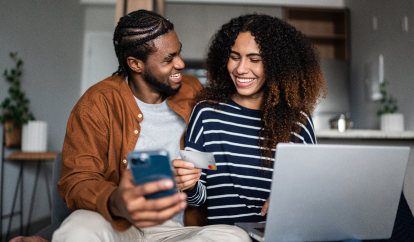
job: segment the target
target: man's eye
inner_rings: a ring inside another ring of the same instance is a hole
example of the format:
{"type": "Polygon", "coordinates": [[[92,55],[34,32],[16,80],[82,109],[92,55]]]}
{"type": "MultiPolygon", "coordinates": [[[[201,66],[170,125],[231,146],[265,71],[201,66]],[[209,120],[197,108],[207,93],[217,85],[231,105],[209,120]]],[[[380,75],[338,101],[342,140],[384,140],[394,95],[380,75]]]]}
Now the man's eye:
{"type": "Polygon", "coordinates": [[[171,63],[173,60],[173,58],[169,59],[166,60],[167,63],[171,63]]]}

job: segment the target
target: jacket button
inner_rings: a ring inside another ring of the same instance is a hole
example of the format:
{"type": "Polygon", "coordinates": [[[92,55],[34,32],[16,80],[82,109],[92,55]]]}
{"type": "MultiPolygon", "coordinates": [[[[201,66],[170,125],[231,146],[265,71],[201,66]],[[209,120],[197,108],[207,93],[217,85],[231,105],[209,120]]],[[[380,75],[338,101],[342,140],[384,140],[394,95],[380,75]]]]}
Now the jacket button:
{"type": "Polygon", "coordinates": [[[127,163],[127,160],[125,159],[124,158],[123,163],[127,163]]]}
{"type": "Polygon", "coordinates": [[[134,132],[135,134],[139,134],[137,133],[140,131],[136,130],[134,132]]]}
{"type": "Polygon", "coordinates": [[[144,116],[142,114],[138,114],[138,118],[142,118],[144,116]]]}

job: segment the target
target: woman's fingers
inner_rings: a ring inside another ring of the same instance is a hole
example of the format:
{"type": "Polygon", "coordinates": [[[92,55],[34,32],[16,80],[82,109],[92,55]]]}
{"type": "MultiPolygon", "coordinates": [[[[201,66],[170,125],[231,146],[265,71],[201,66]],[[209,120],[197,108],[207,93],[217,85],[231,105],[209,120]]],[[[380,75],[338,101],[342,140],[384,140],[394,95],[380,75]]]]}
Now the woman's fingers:
{"type": "Polygon", "coordinates": [[[269,199],[268,197],[265,203],[262,208],[261,213],[262,217],[263,216],[267,213],[269,204],[269,199]]]}

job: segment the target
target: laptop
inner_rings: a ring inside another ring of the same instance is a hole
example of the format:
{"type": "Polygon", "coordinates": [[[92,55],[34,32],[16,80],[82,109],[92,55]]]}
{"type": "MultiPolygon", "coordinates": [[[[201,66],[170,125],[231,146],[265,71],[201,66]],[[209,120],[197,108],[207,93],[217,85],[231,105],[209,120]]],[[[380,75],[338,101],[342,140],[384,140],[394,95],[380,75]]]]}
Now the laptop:
{"type": "Polygon", "coordinates": [[[410,150],[410,147],[335,145],[311,145],[282,143],[277,145],[269,205],[266,223],[234,223],[247,231],[251,237],[259,241],[336,241],[352,239],[383,239],[391,237],[401,194],[410,150]]]}

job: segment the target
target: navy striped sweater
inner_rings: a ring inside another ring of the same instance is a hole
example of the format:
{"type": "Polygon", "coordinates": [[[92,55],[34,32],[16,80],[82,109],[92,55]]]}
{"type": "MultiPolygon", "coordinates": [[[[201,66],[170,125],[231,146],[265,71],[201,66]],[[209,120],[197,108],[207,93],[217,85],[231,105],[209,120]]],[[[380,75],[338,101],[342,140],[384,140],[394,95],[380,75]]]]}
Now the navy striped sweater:
{"type": "MultiPolygon", "coordinates": [[[[269,195],[271,185],[272,169],[262,165],[263,161],[260,157],[260,150],[258,143],[261,115],[261,111],[244,108],[233,101],[212,105],[198,104],[194,109],[186,132],[185,149],[193,151],[213,152],[216,162],[217,170],[203,170],[202,175],[196,186],[191,192],[187,192],[187,201],[190,206],[199,206],[207,202],[209,224],[228,224],[232,225],[236,222],[263,222],[267,218],[260,215],[262,207],[269,195]]],[[[306,124],[296,123],[302,127],[300,133],[292,133],[292,141],[308,144],[316,144],[312,120],[303,112],[307,119],[306,124]]]]}

